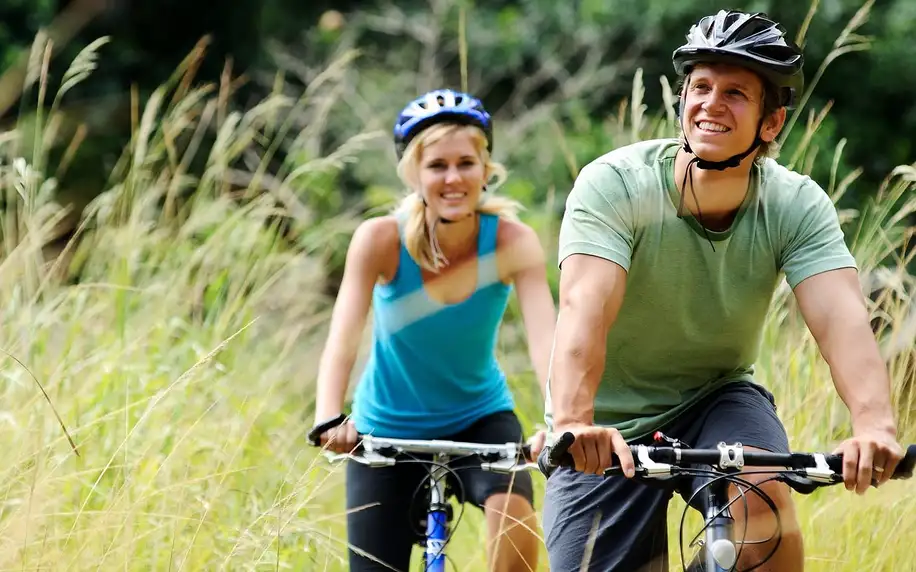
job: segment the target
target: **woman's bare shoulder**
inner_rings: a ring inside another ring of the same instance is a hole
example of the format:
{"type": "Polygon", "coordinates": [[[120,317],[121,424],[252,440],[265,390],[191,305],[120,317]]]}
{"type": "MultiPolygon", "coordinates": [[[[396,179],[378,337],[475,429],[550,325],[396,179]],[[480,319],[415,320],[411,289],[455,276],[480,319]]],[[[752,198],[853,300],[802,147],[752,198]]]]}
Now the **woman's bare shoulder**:
{"type": "Polygon", "coordinates": [[[397,268],[398,258],[400,247],[400,236],[397,218],[391,214],[368,219],[360,223],[353,235],[349,248],[355,258],[376,268],[379,274],[383,276],[385,280],[390,280],[397,268]]]}

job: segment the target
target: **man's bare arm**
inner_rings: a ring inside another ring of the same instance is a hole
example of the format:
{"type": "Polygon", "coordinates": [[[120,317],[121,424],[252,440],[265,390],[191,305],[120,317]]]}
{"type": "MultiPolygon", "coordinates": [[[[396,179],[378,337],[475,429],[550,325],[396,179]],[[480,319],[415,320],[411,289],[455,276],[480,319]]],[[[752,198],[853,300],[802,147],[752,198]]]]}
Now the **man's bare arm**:
{"type": "Polygon", "coordinates": [[[596,474],[610,465],[612,450],[618,454],[626,472],[632,465],[632,459],[619,432],[594,427],[594,400],[604,367],[607,333],[615,320],[622,303],[625,291],[626,271],[617,264],[595,256],[576,254],[563,260],[560,285],[560,300],[550,385],[551,404],[555,432],[570,431],[577,437],[570,451],[576,462],[577,470],[596,474]]]}
{"type": "Polygon", "coordinates": [[[801,282],[794,290],[802,314],[824,358],[830,367],[832,377],[838,393],[850,411],[853,428],[853,438],[841,445],[845,460],[844,475],[847,486],[863,493],[871,483],[872,465],[884,469],[883,473],[875,475],[879,483],[886,482],[903,453],[896,441],[896,426],[892,407],[889,376],[869,323],[868,314],[855,270],[849,267],[815,275],[801,282]]]}

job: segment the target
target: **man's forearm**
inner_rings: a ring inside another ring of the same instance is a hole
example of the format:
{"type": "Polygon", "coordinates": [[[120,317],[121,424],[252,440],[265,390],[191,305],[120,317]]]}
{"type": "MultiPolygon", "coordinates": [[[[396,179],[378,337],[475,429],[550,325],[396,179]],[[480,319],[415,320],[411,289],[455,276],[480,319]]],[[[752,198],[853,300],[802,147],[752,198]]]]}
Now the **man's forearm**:
{"type": "Polygon", "coordinates": [[[592,424],[594,420],[594,401],[604,364],[606,348],[606,336],[599,334],[602,330],[600,320],[592,319],[582,316],[572,307],[560,311],[556,329],[557,341],[555,349],[550,387],[554,424],[559,426],[577,423],[592,424]]]}
{"type": "Polygon", "coordinates": [[[888,372],[867,322],[854,327],[838,328],[831,332],[831,337],[823,354],[830,366],[833,379],[838,393],[850,412],[854,429],[869,427],[896,431],[892,406],[888,372]]]}

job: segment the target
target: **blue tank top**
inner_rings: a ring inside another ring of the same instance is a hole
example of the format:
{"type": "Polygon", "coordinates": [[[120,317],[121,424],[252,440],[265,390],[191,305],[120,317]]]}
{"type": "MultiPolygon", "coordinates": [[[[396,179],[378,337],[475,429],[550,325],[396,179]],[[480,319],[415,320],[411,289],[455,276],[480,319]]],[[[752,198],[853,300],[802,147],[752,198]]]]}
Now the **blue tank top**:
{"type": "Polygon", "coordinates": [[[444,437],[460,431],[486,415],[514,408],[514,402],[503,372],[496,360],[495,349],[499,326],[505,311],[511,286],[500,282],[496,264],[497,216],[480,214],[477,257],[477,284],[471,296],[456,304],[444,304],[431,298],[424,287],[420,268],[410,256],[401,240],[398,268],[392,282],[374,285],[372,301],[374,323],[371,352],[354,394],[351,417],[358,431],[383,437],[425,439],[444,437]]]}

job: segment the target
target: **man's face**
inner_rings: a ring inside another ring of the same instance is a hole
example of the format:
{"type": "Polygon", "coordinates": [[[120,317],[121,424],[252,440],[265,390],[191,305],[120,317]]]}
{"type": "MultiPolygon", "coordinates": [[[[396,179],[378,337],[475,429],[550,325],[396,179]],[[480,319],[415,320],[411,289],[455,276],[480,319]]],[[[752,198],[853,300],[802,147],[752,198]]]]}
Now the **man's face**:
{"type": "MultiPolygon", "coordinates": [[[[694,67],[685,86],[685,98],[683,128],[693,150],[698,156],[710,161],[722,161],[747,150],[754,140],[759,120],[763,111],[764,89],[763,81],[758,75],[742,67],[725,64],[702,64],[694,67]]],[[[785,120],[785,109],[781,108],[766,120],[760,134],[762,141],[769,142],[775,139],[785,120]]]]}

